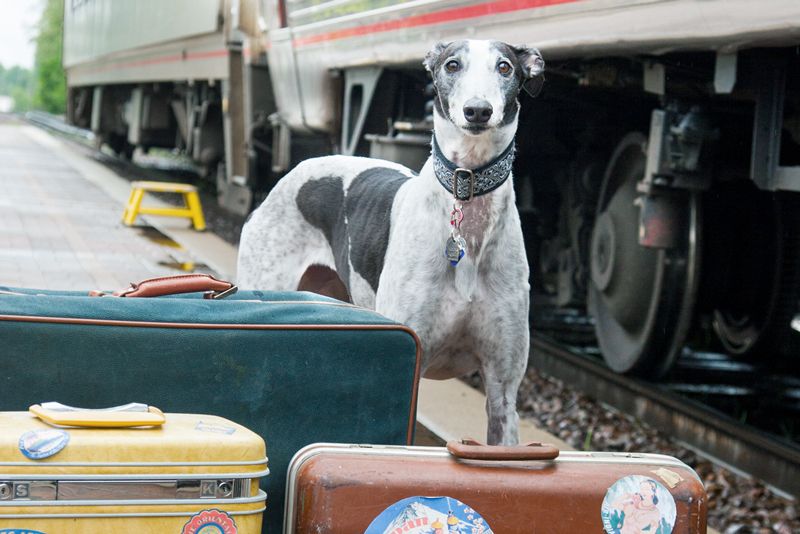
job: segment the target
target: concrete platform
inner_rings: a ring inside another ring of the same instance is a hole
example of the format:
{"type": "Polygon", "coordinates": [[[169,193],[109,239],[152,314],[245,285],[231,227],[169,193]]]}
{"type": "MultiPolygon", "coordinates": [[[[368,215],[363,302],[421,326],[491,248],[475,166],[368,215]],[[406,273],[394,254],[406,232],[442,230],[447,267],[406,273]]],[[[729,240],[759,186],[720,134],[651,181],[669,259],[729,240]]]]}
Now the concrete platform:
{"type": "MultiPolygon", "coordinates": [[[[186,219],[152,216],[140,216],[137,220],[137,225],[145,223],[154,227],[181,245],[187,252],[187,256],[210,267],[214,274],[226,279],[235,279],[237,248],[211,232],[198,232],[193,229],[190,222],[186,219]]],[[[114,226],[125,228],[121,223],[122,212],[130,194],[130,182],[113,172],[103,165],[78,153],[67,143],[39,129],[24,125],[21,129],[25,135],[47,150],[106,195],[106,199],[118,210],[117,220],[111,220],[114,226]]],[[[150,206],[166,207],[170,205],[152,195],[146,194],[143,202],[150,206]]],[[[144,170],[141,179],[148,179],[144,170]]]]}
{"type": "MultiPolygon", "coordinates": [[[[137,280],[181,273],[174,265],[190,262],[207,264],[214,275],[231,278],[235,273],[235,249],[211,233],[198,233],[188,228],[188,221],[173,219],[153,221],[160,230],[180,243],[192,244],[192,251],[186,246],[165,246],[147,238],[140,228],[122,226],[121,216],[130,191],[129,182],[99,164],[77,153],[66,143],[32,126],[1,124],[0,129],[0,160],[4,161],[0,173],[0,257],[0,285],[52,289],[120,289],[137,280]]],[[[150,198],[148,202],[159,205],[158,199],[150,198]]]]}
{"type": "MultiPolygon", "coordinates": [[[[444,441],[457,440],[468,437],[484,442],[488,422],[485,410],[485,396],[479,391],[456,379],[442,381],[422,379],[420,384],[417,420],[423,426],[444,441]]],[[[570,445],[545,431],[529,420],[520,419],[520,442],[538,442],[551,444],[562,450],[574,450],[570,445]]]]}

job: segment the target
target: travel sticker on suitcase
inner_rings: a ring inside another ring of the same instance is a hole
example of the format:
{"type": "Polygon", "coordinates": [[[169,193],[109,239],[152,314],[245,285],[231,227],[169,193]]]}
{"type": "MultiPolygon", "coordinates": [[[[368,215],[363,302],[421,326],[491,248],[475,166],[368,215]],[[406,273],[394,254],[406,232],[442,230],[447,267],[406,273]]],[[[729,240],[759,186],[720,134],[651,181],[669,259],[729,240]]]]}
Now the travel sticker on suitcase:
{"type": "Polygon", "coordinates": [[[602,518],[604,530],[609,534],[619,534],[624,533],[671,534],[676,518],[676,505],[674,499],[668,490],[654,479],[639,475],[632,475],[617,480],[608,490],[602,504],[602,518]]]}
{"type": "Polygon", "coordinates": [[[19,440],[19,448],[21,453],[26,457],[33,460],[37,460],[47,458],[58,453],[68,444],[70,437],[66,431],[59,429],[39,429],[26,432],[22,434],[19,440]]]}
{"type": "Polygon", "coordinates": [[[463,533],[492,534],[492,530],[479,513],[466,504],[456,499],[449,497],[427,497],[417,496],[400,500],[389,507],[374,519],[364,534],[432,534],[463,533]]]}
{"type": "Polygon", "coordinates": [[[234,519],[226,512],[216,509],[204,510],[193,516],[190,519],[183,528],[182,534],[237,534],[238,531],[234,519]]]}

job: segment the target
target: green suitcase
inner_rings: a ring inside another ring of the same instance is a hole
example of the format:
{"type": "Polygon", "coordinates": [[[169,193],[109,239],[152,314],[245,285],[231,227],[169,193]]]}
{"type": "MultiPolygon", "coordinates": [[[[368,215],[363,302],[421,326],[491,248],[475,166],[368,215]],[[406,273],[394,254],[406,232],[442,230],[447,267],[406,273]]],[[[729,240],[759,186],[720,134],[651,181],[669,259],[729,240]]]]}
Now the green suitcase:
{"type": "Polygon", "coordinates": [[[86,292],[46,291],[0,287],[0,375],[5,393],[0,411],[25,410],[34,403],[53,400],[86,408],[119,405],[134,401],[152,404],[170,412],[207,413],[222,416],[250,428],[264,438],[270,450],[265,531],[281,531],[286,469],[293,454],[312,442],[410,444],[413,438],[419,369],[419,342],[413,331],[368,310],[309,293],[246,291],[221,299],[204,299],[200,293],[142,298],[88,297],[86,292]]]}

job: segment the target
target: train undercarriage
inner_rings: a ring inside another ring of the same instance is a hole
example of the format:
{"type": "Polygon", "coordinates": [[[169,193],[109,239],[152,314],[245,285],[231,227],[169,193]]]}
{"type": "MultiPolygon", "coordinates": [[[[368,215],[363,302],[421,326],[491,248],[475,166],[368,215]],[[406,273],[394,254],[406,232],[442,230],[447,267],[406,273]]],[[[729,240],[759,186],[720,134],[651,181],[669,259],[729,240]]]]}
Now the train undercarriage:
{"type": "Polygon", "coordinates": [[[529,181],[529,198],[521,198],[520,207],[530,213],[532,229],[528,232],[535,292],[556,306],[577,308],[593,317],[597,340],[607,364],[615,371],[658,378],[668,372],[687,344],[743,357],[776,359],[775,364],[789,364],[796,351],[798,335],[790,326],[800,300],[798,193],[800,177],[797,119],[797,71],[792,50],[754,50],[731,57],[713,53],[677,54],[658,57],[556,64],[550,72],[547,91],[525,109],[520,128],[519,181],[529,181]]]}

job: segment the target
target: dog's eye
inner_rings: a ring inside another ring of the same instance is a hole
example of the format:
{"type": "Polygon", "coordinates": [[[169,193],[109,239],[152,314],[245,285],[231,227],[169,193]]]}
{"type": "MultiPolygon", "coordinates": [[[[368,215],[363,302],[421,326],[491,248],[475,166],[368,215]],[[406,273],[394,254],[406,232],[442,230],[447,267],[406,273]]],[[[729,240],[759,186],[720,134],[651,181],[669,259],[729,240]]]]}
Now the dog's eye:
{"type": "Polygon", "coordinates": [[[461,66],[459,62],[455,60],[450,60],[445,64],[445,68],[447,71],[452,73],[457,71],[460,70],[461,66]]]}
{"type": "Polygon", "coordinates": [[[503,75],[507,75],[511,73],[512,69],[511,65],[508,62],[504,61],[500,61],[502,62],[498,63],[497,68],[498,72],[503,75]]]}

